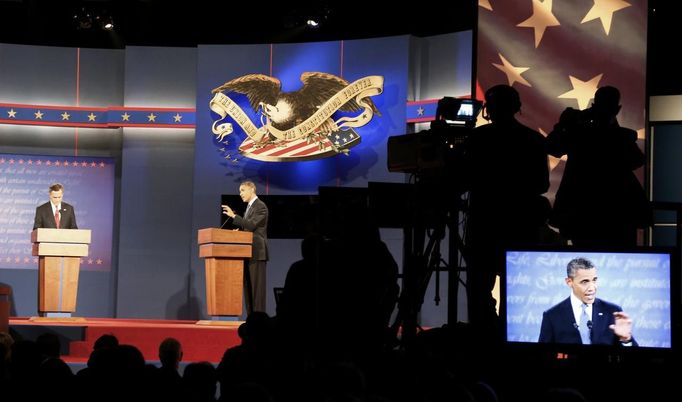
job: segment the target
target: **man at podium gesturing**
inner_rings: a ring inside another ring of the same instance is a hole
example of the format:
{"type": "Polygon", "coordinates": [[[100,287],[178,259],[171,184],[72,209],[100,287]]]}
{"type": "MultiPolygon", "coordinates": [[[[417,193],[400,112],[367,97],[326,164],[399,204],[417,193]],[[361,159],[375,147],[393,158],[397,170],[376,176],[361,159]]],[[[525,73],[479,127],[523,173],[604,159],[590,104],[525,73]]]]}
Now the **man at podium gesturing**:
{"type": "Polygon", "coordinates": [[[268,209],[265,203],[256,196],[256,186],[253,181],[247,180],[241,183],[239,187],[239,193],[243,202],[248,203],[243,216],[237,215],[229,205],[221,205],[224,214],[233,219],[233,224],[244,230],[253,233],[252,255],[248,265],[248,271],[245,276],[246,282],[246,294],[247,314],[257,311],[266,312],[266,263],[268,259],[267,236],[268,209]]]}
{"type": "Polygon", "coordinates": [[[62,201],[64,189],[63,185],[59,183],[54,183],[49,188],[49,201],[37,207],[35,216],[33,229],[42,228],[73,229],[77,229],[75,213],[73,206],[62,201]]]}

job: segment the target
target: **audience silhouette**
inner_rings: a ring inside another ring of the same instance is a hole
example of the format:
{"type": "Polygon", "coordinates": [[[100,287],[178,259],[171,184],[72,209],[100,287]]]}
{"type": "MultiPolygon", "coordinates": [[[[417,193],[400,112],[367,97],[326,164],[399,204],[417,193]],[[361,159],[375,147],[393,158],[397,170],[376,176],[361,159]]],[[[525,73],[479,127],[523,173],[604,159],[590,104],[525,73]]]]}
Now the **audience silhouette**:
{"type": "Polygon", "coordinates": [[[216,369],[210,362],[196,362],[188,364],[185,368],[182,380],[185,392],[185,397],[184,401],[197,402],[206,402],[215,401],[217,378],[216,373],[216,369]]]}
{"type": "Polygon", "coordinates": [[[303,259],[293,264],[287,274],[278,312],[278,318],[284,331],[294,335],[291,340],[310,350],[320,359],[342,356],[366,357],[381,351],[387,336],[390,317],[397,301],[399,288],[397,283],[398,267],[386,244],[381,240],[379,230],[373,222],[368,209],[357,206],[344,206],[344,211],[339,211],[334,230],[324,234],[311,234],[302,244],[303,259]]]}
{"type": "Polygon", "coordinates": [[[14,340],[10,334],[4,332],[0,332],[0,385],[8,382],[10,377],[9,374],[9,366],[11,359],[11,353],[12,347],[14,340]]]}
{"type": "Polygon", "coordinates": [[[158,354],[161,366],[156,372],[156,379],[161,400],[171,400],[181,394],[183,390],[182,378],[178,371],[183,355],[182,345],[177,339],[169,337],[164,339],[160,344],[158,354]]]}
{"type": "Polygon", "coordinates": [[[582,111],[567,107],[547,139],[548,153],[556,157],[568,156],[560,186],[557,192],[550,224],[555,227],[576,246],[633,246],[637,244],[637,229],[651,225],[651,210],[644,191],[633,171],[644,165],[644,155],[636,143],[637,132],[620,126],[616,118],[621,108],[619,90],[611,86],[603,86],[595,92],[593,107],[582,111]]]}
{"type": "Polygon", "coordinates": [[[77,377],[87,377],[92,375],[93,367],[97,366],[99,362],[101,354],[104,349],[112,348],[118,346],[119,344],[117,337],[111,334],[105,334],[98,337],[95,341],[93,345],[93,349],[89,357],[87,362],[87,366],[76,373],[77,377]]]}
{"type": "MultiPolygon", "coordinates": [[[[141,351],[130,345],[113,345],[98,349],[100,355],[90,375],[74,377],[68,365],[58,358],[42,356],[36,342],[21,340],[14,343],[9,375],[0,379],[0,401],[16,401],[34,398],[55,400],[86,401],[156,400],[169,401],[215,401],[217,377],[221,382],[220,400],[239,402],[267,402],[290,401],[316,402],[349,401],[366,402],[459,401],[486,402],[524,400],[532,401],[633,400],[671,400],[675,386],[666,380],[679,363],[676,355],[664,360],[658,356],[650,362],[636,358],[616,362],[582,355],[573,359],[556,359],[555,355],[535,354],[524,348],[518,354],[504,353],[494,344],[482,342],[479,332],[466,323],[421,330],[410,348],[387,350],[368,359],[355,353],[290,360],[290,356],[303,355],[310,356],[311,347],[289,345],[276,325],[278,320],[255,312],[239,330],[242,344],[227,351],[217,371],[209,362],[190,363],[185,368],[180,387],[172,394],[164,382],[158,381],[159,369],[145,363],[141,351]],[[576,383],[574,374],[588,369],[600,372],[599,378],[588,377],[576,383]],[[604,384],[636,380],[645,386],[604,387],[604,384]]],[[[164,355],[162,365],[174,366],[179,362],[176,343],[165,340],[159,348],[174,350],[168,360],[164,355]]],[[[343,350],[351,350],[345,345],[337,345],[343,350]]],[[[365,334],[360,328],[353,328],[360,334],[365,334]]]]}
{"type": "Polygon", "coordinates": [[[36,339],[36,343],[41,353],[45,359],[50,358],[60,358],[61,343],[59,338],[56,334],[49,332],[39,335],[36,339]]]}
{"type": "Polygon", "coordinates": [[[264,387],[263,392],[268,393],[267,389],[272,387],[272,383],[274,376],[274,352],[273,347],[274,325],[273,321],[266,313],[257,311],[250,314],[244,323],[240,325],[238,333],[242,341],[240,345],[232,347],[226,350],[217,368],[217,378],[220,384],[221,394],[221,399],[230,394],[232,389],[236,386],[242,386],[246,384],[259,384],[264,387]]]}

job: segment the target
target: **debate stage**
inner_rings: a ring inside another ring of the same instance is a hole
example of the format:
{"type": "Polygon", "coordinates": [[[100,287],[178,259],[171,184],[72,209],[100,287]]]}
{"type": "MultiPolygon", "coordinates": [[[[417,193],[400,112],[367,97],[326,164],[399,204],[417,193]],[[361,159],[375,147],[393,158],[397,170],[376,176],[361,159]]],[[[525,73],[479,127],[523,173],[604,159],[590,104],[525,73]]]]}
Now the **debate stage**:
{"type": "Polygon", "coordinates": [[[183,362],[209,361],[207,362],[218,363],[226,349],[241,343],[237,330],[242,321],[224,321],[219,325],[200,325],[196,321],[176,320],[122,319],[100,318],[87,318],[69,321],[49,320],[32,321],[30,317],[11,317],[9,321],[11,333],[16,340],[34,340],[43,333],[54,333],[59,337],[61,344],[62,359],[68,363],[86,362],[92,350],[94,343],[102,334],[114,334],[118,339],[120,344],[130,344],[140,349],[146,361],[158,361],[158,347],[162,340],[168,337],[176,338],[183,345],[183,362]]]}

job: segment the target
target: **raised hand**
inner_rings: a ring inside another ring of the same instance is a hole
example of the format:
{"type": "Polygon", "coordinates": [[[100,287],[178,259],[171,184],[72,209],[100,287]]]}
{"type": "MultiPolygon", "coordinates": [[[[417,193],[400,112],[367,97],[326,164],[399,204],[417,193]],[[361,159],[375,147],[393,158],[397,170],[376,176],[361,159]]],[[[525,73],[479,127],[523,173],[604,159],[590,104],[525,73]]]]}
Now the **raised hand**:
{"type": "Polygon", "coordinates": [[[622,312],[614,312],[615,323],[609,326],[610,329],[613,330],[615,335],[618,336],[621,342],[630,342],[632,338],[632,321],[626,313],[622,312]]]}

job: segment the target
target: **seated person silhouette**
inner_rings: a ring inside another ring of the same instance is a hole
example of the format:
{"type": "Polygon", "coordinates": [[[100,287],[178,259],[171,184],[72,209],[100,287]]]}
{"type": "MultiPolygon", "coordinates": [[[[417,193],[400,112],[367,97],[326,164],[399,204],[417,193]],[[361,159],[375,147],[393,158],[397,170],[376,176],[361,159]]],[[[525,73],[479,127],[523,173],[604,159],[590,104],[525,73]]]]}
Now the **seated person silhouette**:
{"type": "Polygon", "coordinates": [[[369,211],[353,207],[347,207],[348,211],[341,213],[332,233],[314,234],[306,238],[302,245],[303,259],[294,263],[288,271],[276,316],[291,342],[305,349],[316,348],[315,354],[328,356],[344,354],[365,357],[380,350],[388,334],[388,322],[396,303],[399,289],[397,283],[398,267],[386,245],[380,237],[378,228],[373,224],[369,211]]]}

